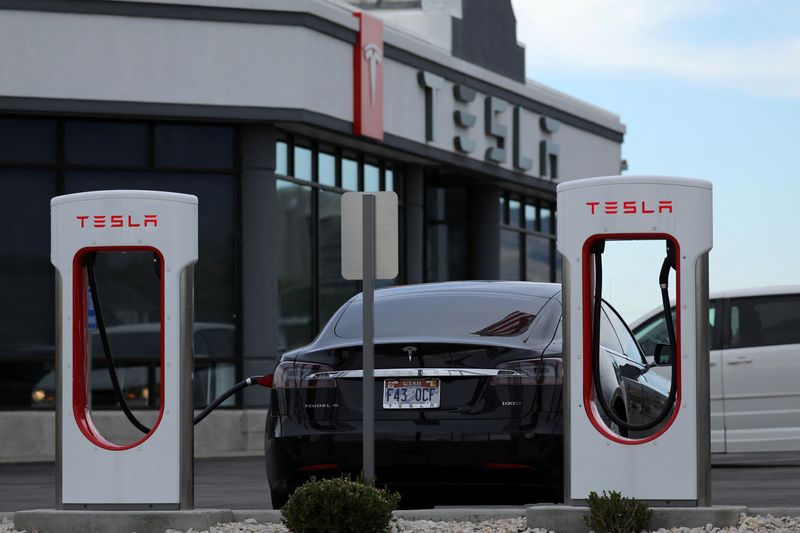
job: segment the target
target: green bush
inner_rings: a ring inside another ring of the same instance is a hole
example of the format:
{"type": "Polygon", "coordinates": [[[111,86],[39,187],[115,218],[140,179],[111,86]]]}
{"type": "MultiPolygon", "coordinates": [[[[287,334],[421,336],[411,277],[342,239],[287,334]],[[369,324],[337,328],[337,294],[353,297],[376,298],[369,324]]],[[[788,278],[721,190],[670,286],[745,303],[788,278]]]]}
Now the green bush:
{"type": "Polygon", "coordinates": [[[637,533],[648,528],[652,512],[647,505],[632,498],[623,498],[620,492],[610,491],[607,496],[605,490],[600,497],[596,492],[592,491],[588,500],[590,512],[590,516],[584,516],[583,521],[586,526],[597,533],[637,533]]]}
{"type": "Polygon", "coordinates": [[[316,533],[320,532],[335,533],[382,533],[388,529],[392,514],[400,499],[400,494],[381,489],[344,477],[340,478],[317,480],[313,478],[295,490],[281,510],[282,519],[285,525],[294,533],[316,533]]]}

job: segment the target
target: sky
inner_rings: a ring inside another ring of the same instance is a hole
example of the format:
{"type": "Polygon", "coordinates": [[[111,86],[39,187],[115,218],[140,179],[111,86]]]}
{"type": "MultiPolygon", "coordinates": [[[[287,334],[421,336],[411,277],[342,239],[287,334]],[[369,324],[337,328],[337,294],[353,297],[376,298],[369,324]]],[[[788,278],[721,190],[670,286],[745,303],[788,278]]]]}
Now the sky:
{"type": "MultiPolygon", "coordinates": [[[[800,0],[512,0],[517,20],[517,39],[526,46],[526,77],[618,114],[627,128],[621,156],[628,161],[627,175],[642,174],[684,176],[710,180],[714,190],[714,247],[710,255],[710,291],[773,285],[800,284],[800,53],[800,0]]],[[[643,298],[641,266],[645,260],[653,262],[654,250],[645,249],[642,261],[631,261],[631,252],[617,254],[622,260],[609,257],[606,271],[615,270],[604,292],[630,322],[659,303],[650,292],[643,298]]]]}

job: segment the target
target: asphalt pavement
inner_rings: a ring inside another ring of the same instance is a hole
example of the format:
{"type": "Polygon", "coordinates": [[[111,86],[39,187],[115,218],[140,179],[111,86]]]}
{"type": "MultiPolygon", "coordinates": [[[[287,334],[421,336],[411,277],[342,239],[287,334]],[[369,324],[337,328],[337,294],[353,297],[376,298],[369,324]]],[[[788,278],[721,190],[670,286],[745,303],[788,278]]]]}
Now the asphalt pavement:
{"type": "MultiPolygon", "coordinates": [[[[753,507],[797,506],[800,501],[800,453],[781,454],[740,454],[725,456],[715,456],[712,460],[712,501],[714,505],[742,505],[753,507]]],[[[195,508],[250,509],[271,509],[263,456],[243,457],[207,458],[195,460],[195,508]]],[[[54,509],[54,462],[46,463],[0,464],[0,513],[31,509],[54,509]]]]}

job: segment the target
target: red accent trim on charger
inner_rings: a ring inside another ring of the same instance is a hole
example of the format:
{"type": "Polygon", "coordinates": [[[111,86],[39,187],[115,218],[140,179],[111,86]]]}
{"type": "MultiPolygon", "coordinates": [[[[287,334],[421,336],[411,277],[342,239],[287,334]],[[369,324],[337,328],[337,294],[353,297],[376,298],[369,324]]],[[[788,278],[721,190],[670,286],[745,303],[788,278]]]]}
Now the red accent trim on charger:
{"type": "Polygon", "coordinates": [[[677,417],[681,403],[681,314],[680,310],[681,290],[680,245],[673,235],[663,233],[655,234],[596,234],[588,238],[584,243],[582,254],[582,292],[583,336],[583,403],[586,414],[593,425],[603,436],[617,443],[628,445],[643,444],[654,440],[666,432],[677,417]],[[599,241],[613,241],[641,240],[668,240],[675,246],[676,260],[676,348],[673,353],[676,358],[677,387],[675,402],[675,409],[665,425],[656,434],[640,439],[632,439],[613,434],[600,418],[592,394],[594,390],[592,375],[593,369],[592,346],[593,280],[591,245],[599,241]]]}
{"type": "Polygon", "coordinates": [[[80,249],[74,256],[72,265],[73,277],[73,334],[72,383],[73,393],[72,402],[74,417],[79,428],[86,438],[95,445],[104,449],[114,451],[125,451],[139,446],[154,434],[163,417],[165,401],[164,351],[165,341],[165,326],[164,257],[160,250],[149,246],[109,246],[107,247],[88,247],[80,249]],[[160,292],[160,370],[161,374],[160,387],[161,408],[158,417],[150,432],[134,443],[126,445],[119,445],[104,438],[93,424],[88,399],[87,329],[88,299],[87,291],[88,277],[83,264],[83,257],[89,253],[106,251],[116,252],[125,251],[151,251],[159,256],[161,269],[160,292]]]}

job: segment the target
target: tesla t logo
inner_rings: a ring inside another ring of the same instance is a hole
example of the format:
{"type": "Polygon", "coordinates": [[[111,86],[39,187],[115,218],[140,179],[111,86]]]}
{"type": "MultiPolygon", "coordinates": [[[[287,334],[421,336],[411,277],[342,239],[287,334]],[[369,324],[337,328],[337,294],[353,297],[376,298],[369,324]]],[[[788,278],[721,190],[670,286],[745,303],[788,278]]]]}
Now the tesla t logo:
{"type": "Polygon", "coordinates": [[[375,101],[375,94],[377,82],[376,78],[378,66],[381,63],[383,54],[382,53],[381,47],[373,43],[369,43],[364,46],[364,55],[368,64],[370,92],[370,107],[374,109],[375,101]]]}
{"type": "Polygon", "coordinates": [[[417,348],[413,346],[408,346],[401,349],[408,355],[409,363],[413,362],[412,361],[412,358],[414,354],[417,350],[417,348]]]}
{"type": "Polygon", "coordinates": [[[589,201],[585,203],[590,209],[591,215],[595,215],[599,213],[610,215],[624,214],[631,215],[637,215],[669,213],[673,214],[673,204],[671,200],[660,200],[655,203],[643,201],[607,201],[603,202],[595,201],[589,201]]]}
{"type": "Polygon", "coordinates": [[[75,217],[78,221],[81,228],[119,228],[158,227],[158,214],[147,214],[140,217],[135,217],[132,215],[96,215],[92,216],[86,215],[78,215],[75,217]]]}
{"type": "Polygon", "coordinates": [[[384,53],[383,24],[381,20],[361,12],[353,13],[359,20],[359,30],[353,52],[354,57],[353,72],[353,94],[354,98],[353,117],[353,132],[357,135],[362,135],[379,140],[383,139],[383,64],[384,53]]]}

